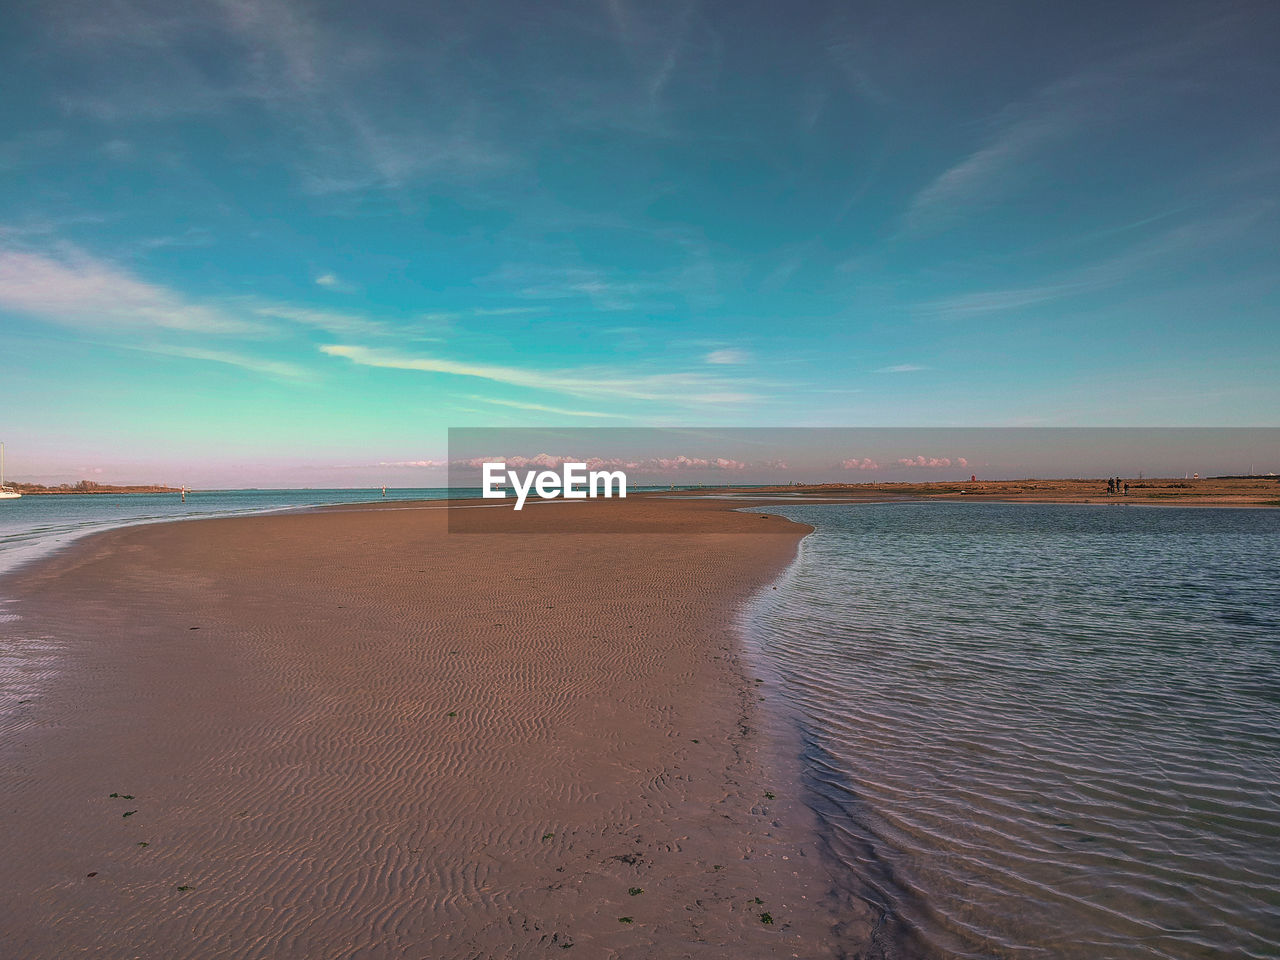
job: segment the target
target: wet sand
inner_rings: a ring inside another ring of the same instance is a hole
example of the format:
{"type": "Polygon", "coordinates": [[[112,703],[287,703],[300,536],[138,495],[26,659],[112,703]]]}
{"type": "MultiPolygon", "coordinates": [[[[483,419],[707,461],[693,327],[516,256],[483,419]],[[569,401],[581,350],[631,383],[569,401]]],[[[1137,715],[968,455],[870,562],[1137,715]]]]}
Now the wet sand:
{"type": "Polygon", "coordinates": [[[787,565],[807,528],[778,518],[728,512],[742,503],[634,499],[528,508],[520,533],[497,532],[513,518],[508,507],[473,511],[472,530],[493,521],[493,531],[449,535],[441,503],[395,504],[133,527],[94,536],[7,579],[0,588],[15,619],[0,623],[0,785],[6,821],[0,911],[6,954],[15,957],[459,958],[466,957],[826,957],[856,951],[869,935],[869,919],[845,904],[836,919],[811,815],[800,801],[796,744],[785,741],[742,654],[736,623],[744,603],[787,565]],[[563,510],[595,511],[607,528],[681,532],[544,534],[563,510]]]}

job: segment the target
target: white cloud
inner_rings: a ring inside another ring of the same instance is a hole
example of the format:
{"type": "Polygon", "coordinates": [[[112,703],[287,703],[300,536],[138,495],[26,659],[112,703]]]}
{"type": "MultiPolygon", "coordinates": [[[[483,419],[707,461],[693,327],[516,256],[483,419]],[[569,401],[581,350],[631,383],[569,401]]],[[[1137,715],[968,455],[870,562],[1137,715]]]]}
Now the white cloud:
{"type": "Polygon", "coordinates": [[[735,386],[735,382],[709,375],[692,373],[652,374],[632,374],[621,370],[605,368],[584,368],[556,371],[541,371],[422,355],[410,356],[393,351],[341,344],[321,346],[322,353],[366,366],[473,377],[512,385],[583,397],[614,397],[649,401],[722,404],[741,403],[756,399],[751,394],[727,388],[735,386]]]}
{"type": "Polygon", "coordinates": [[[1007,125],[996,134],[989,143],[938,176],[915,196],[907,212],[906,225],[909,231],[918,233],[944,225],[951,219],[992,200],[1009,187],[1015,171],[1036,151],[1057,140],[1064,139],[1076,130],[1082,119],[1075,111],[1044,112],[1033,109],[1028,115],[1007,125]]]}
{"type": "Polygon", "coordinates": [[[468,399],[490,404],[537,412],[542,412],[560,415],[589,418],[598,418],[619,419],[620,415],[595,411],[573,410],[539,404],[498,399],[474,395],[470,395],[468,399]]]}
{"type": "Polygon", "coordinates": [[[565,299],[586,297],[596,309],[614,311],[629,310],[635,306],[637,298],[650,288],[638,283],[605,280],[593,273],[585,271],[568,271],[565,280],[529,286],[520,290],[520,296],[533,299],[565,299]]]}
{"type": "Polygon", "coordinates": [[[890,374],[918,372],[930,369],[924,366],[912,364],[899,364],[880,368],[873,372],[880,373],[886,373],[890,374]]]}
{"type": "Polygon", "coordinates": [[[258,304],[253,307],[253,311],[260,316],[284,320],[301,326],[310,327],[338,335],[385,335],[392,331],[390,326],[382,321],[374,320],[359,314],[334,312],[282,304],[258,304]]]}
{"type": "Polygon", "coordinates": [[[502,307],[492,308],[476,307],[466,311],[467,315],[478,317],[499,316],[541,313],[543,309],[539,307],[502,307]]]}
{"type": "Polygon", "coordinates": [[[705,363],[716,365],[735,365],[749,363],[752,357],[747,350],[733,348],[725,348],[712,351],[705,356],[705,363]]]}
{"type": "Polygon", "coordinates": [[[704,458],[696,457],[692,458],[682,455],[672,458],[653,458],[641,462],[642,466],[664,470],[703,469],[738,471],[746,469],[748,464],[744,462],[728,458],[704,458]]]}
{"type": "Polygon", "coordinates": [[[967,215],[1004,200],[1046,164],[1046,158],[1062,154],[1067,147],[1088,151],[1097,138],[1089,136],[1105,125],[1118,124],[1179,102],[1169,91],[1185,80],[1187,61],[1214,48],[1213,30],[1200,36],[1131,50],[1105,63],[1097,63],[1041,88],[1026,100],[1008,105],[993,121],[985,143],[941,173],[915,195],[906,213],[904,224],[907,233],[920,234],[936,231],[967,215]]]}
{"type": "Polygon", "coordinates": [[[1147,238],[1111,256],[1051,276],[1046,283],[1016,287],[968,292],[923,303],[916,309],[920,315],[956,320],[989,314],[1018,310],[1073,297],[1078,297],[1120,286],[1147,271],[1158,270],[1168,272],[1196,257],[1204,250],[1236,239],[1258,224],[1263,214],[1262,210],[1252,207],[1228,211],[1218,216],[1190,220],[1147,238]]]}
{"type": "Polygon", "coordinates": [[[913,458],[899,458],[897,462],[900,466],[931,469],[937,469],[955,466],[960,467],[968,467],[968,459],[961,457],[955,458],[918,456],[913,458]]]}
{"type": "Polygon", "coordinates": [[[223,308],[193,303],[175,291],[142,281],[126,271],[80,254],[58,258],[11,250],[0,250],[0,307],[63,325],[109,330],[149,328],[220,334],[261,334],[263,325],[241,319],[223,308]]]}
{"type": "Polygon", "coordinates": [[[115,138],[104,143],[100,148],[100,152],[109,158],[118,162],[129,162],[137,157],[137,147],[129,141],[119,138],[115,138]]]}
{"type": "Polygon", "coordinates": [[[1055,300],[1061,297],[1088,291],[1088,286],[1078,283],[1060,283],[1028,287],[981,291],[950,297],[924,304],[920,312],[958,319],[995,312],[1020,309],[1055,300]]]}
{"type": "Polygon", "coordinates": [[[309,372],[297,365],[286,361],[278,361],[248,356],[237,352],[189,347],[158,345],[137,346],[130,345],[125,348],[153,354],[211,362],[238,367],[270,378],[289,380],[302,380],[311,378],[309,372]]]}
{"type": "Polygon", "coordinates": [[[418,315],[421,320],[438,324],[450,324],[463,319],[510,316],[543,313],[545,308],[529,306],[519,307],[476,307],[458,310],[429,312],[418,315]]]}
{"type": "Polygon", "coordinates": [[[154,329],[177,333],[262,336],[278,332],[281,320],[293,325],[318,329],[338,336],[385,336],[397,331],[389,323],[354,313],[335,312],[285,304],[265,303],[246,298],[217,301],[196,302],[176,290],[143,280],[124,268],[75,251],[58,256],[11,249],[0,249],[0,308],[59,324],[110,333],[154,329]]]}
{"type": "Polygon", "coordinates": [[[315,194],[398,188],[418,178],[475,180],[512,167],[512,158],[484,133],[488,105],[473,95],[454,64],[449,41],[442,37],[434,50],[409,49],[336,25],[292,0],[219,0],[204,4],[128,3],[86,7],[58,23],[56,55],[77,65],[65,73],[60,100],[63,109],[114,125],[123,120],[156,120],[200,114],[230,114],[247,109],[268,112],[276,121],[269,148],[292,162],[303,189],[315,194]],[[409,70],[418,71],[412,111],[389,105],[386,93],[409,70]],[[224,51],[223,69],[211,70],[202,51],[224,51]]]}

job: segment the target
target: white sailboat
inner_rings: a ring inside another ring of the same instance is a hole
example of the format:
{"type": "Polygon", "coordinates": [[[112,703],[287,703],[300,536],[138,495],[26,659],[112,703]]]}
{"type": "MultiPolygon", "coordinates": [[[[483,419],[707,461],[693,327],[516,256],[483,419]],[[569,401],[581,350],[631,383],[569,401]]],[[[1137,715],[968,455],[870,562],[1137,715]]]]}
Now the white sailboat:
{"type": "Polygon", "coordinates": [[[22,494],[5,486],[3,479],[4,457],[4,444],[0,441],[0,500],[9,499],[16,499],[21,497],[22,494]]]}

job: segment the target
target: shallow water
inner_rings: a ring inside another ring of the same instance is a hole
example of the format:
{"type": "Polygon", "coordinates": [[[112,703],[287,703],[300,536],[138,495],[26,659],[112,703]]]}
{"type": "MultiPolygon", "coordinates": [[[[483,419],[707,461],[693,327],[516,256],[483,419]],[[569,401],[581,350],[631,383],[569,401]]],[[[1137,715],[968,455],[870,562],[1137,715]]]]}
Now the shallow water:
{"type": "MultiPolygon", "coordinates": [[[[344,504],[434,500],[481,497],[481,488],[455,487],[424,488],[374,488],[320,489],[260,489],[187,491],[185,502],[179,493],[137,494],[82,494],[26,495],[19,499],[0,501],[0,575],[60,548],[87,534],[129,525],[215,516],[230,516],[344,504]]],[[[633,484],[632,491],[667,490],[669,486],[655,487],[633,484]]]]}
{"type": "Polygon", "coordinates": [[[355,488],[351,489],[264,489],[188,491],[184,501],[179,493],[139,494],[85,494],[27,495],[19,499],[0,501],[0,573],[61,547],[86,534],[127,525],[212,516],[235,515],[345,503],[442,499],[449,496],[448,488],[387,489],[385,499],[380,488],[355,488]]]}
{"type": "Polygon", "coordinates": [[[808,795],[851,892],[884,910],[876,951],[888,956],[1107,958],[1280,957],[1280,516],[1274,511],[1059,505],[902,503],[763,508],[816,526],[787,577],[752,610],[752,633],[803,728],[808,795]]]}

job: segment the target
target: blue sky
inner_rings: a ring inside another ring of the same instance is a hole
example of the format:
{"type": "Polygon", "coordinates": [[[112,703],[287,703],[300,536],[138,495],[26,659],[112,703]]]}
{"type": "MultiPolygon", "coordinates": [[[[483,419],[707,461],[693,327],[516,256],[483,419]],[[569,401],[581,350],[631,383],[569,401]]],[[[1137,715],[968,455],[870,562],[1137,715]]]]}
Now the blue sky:
{"type": "Polygon", "coordinates": [[[447,426],[731,426],[1276,425],[1280,344],[1280,10],[1269,4],[512,3],[48,2],[6,7],[0,155],[0,346],[6,391],[0,422],[13,478],[318,485],[429,482],[419,463],[444,455],[447,426]]]}

